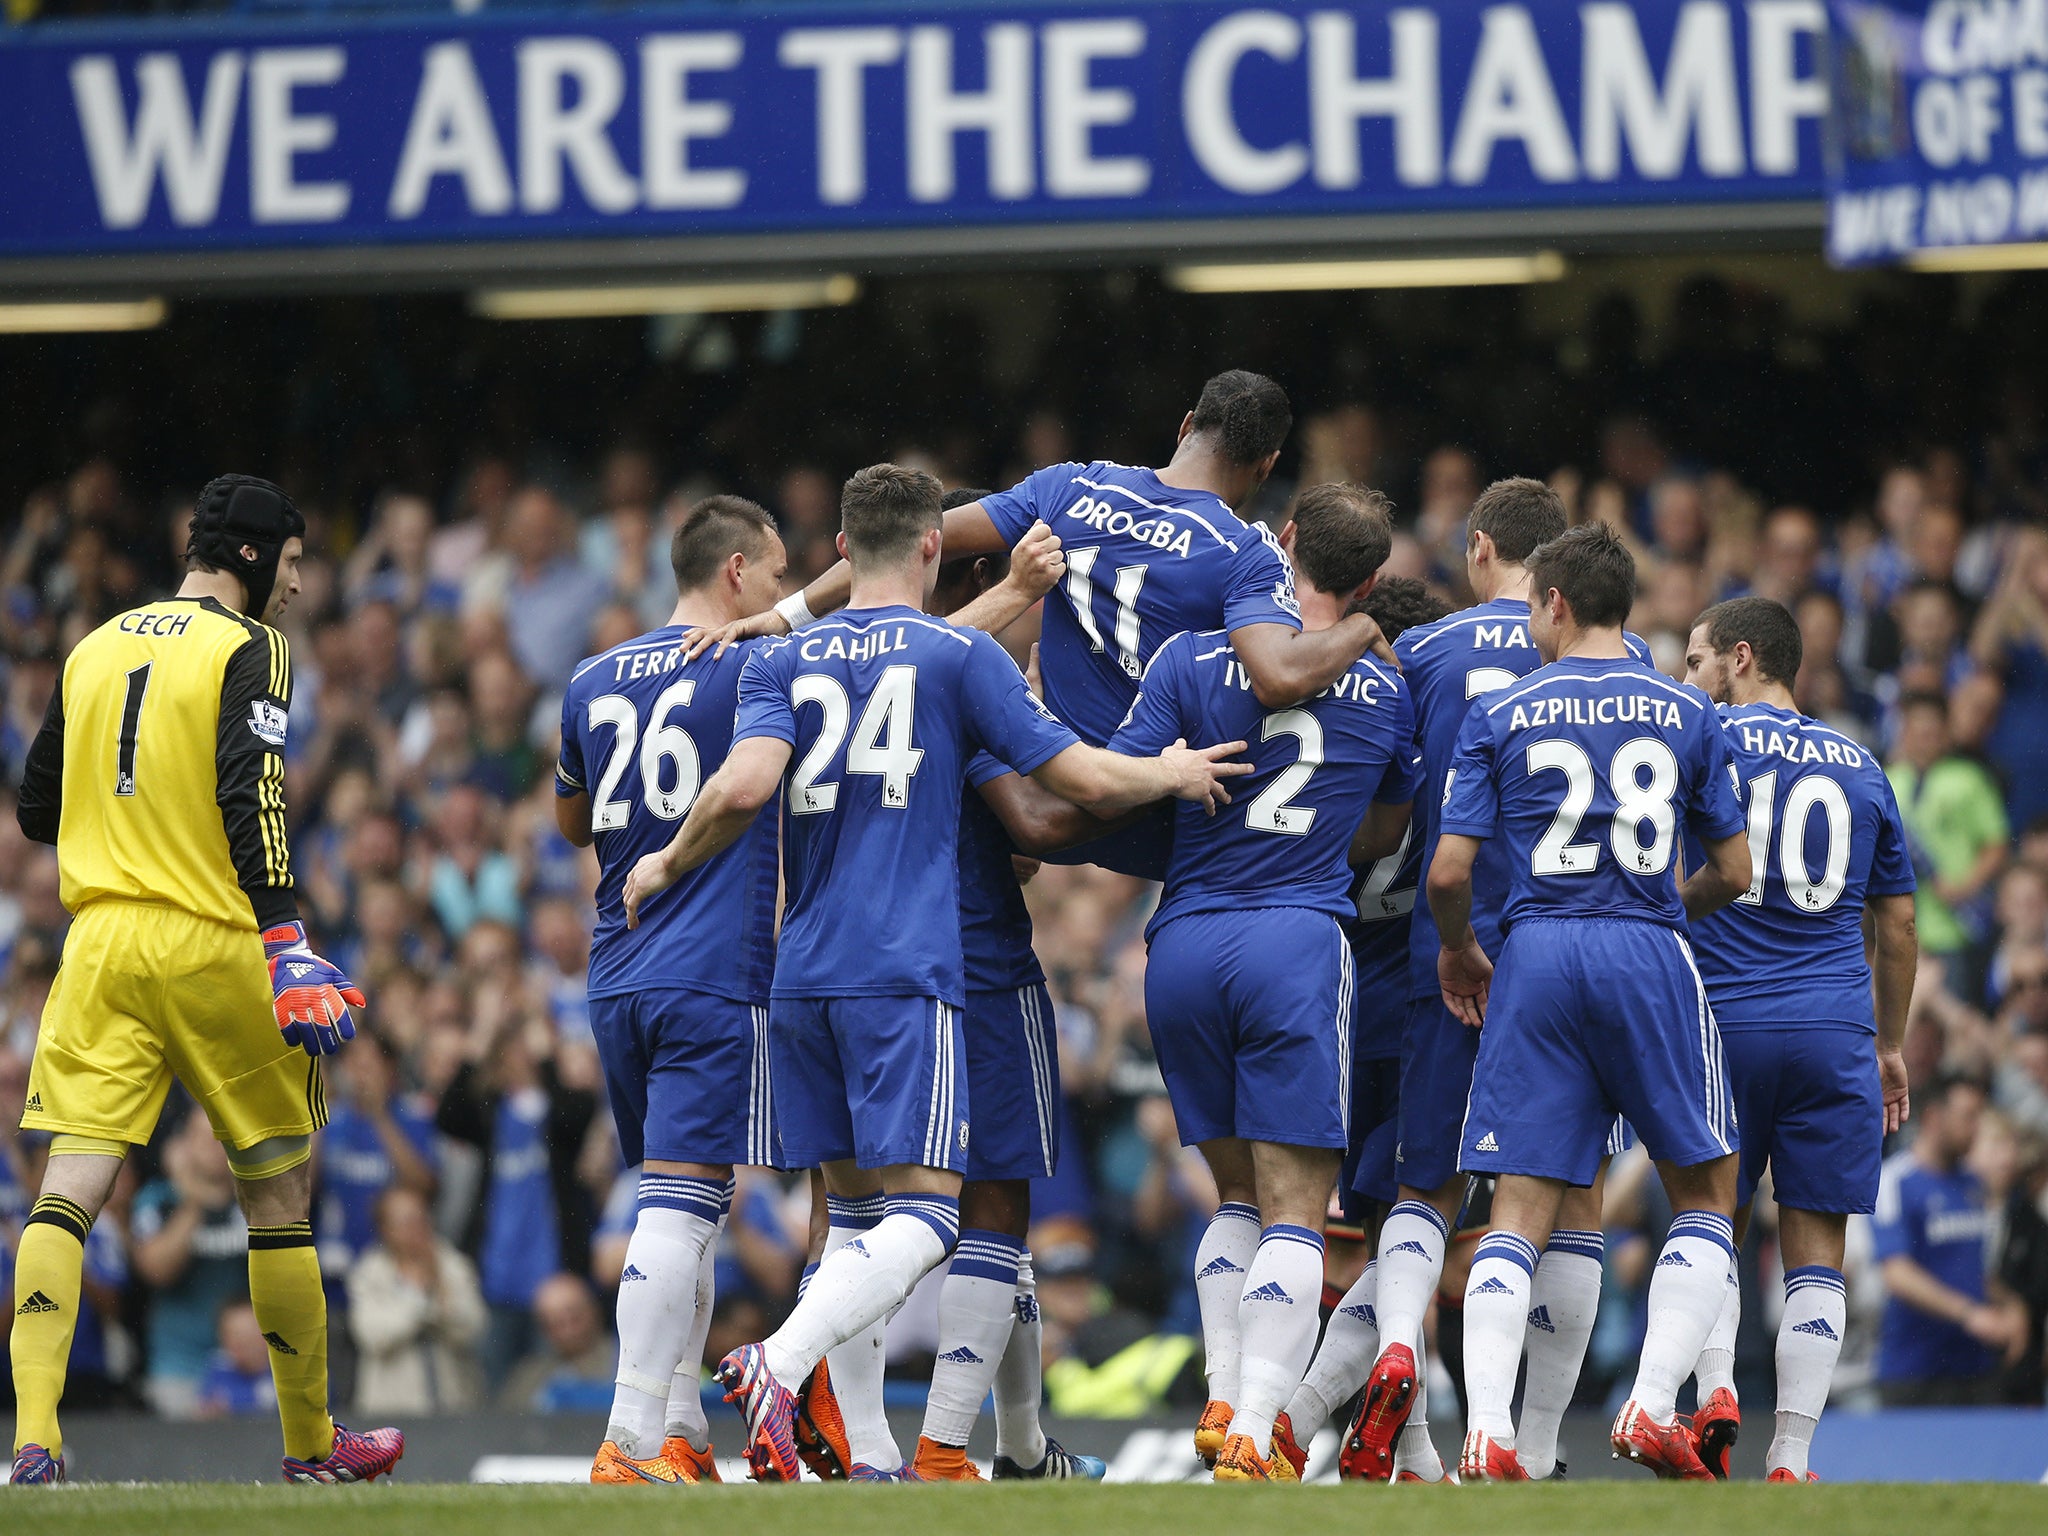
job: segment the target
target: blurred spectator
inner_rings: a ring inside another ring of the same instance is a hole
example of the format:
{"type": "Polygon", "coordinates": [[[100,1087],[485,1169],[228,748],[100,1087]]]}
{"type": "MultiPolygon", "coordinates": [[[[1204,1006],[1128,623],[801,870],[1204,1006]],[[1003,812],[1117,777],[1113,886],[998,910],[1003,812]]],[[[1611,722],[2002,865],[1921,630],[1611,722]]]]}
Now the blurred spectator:
{"type": "Polygon", "coordinates": [[[538,1412],[601,1411],[610,1404],[617,1351],[605,1328],[588,1283],[575,1274],[561,1273],[548,1277],[534,1292],[532,1307],[538,1347],[514,1368],[499,1391],[499,1406],[515,1411],[538,1412]]]}
{"type": "Polygon", "coordinates": [[[361,1028],[352,1047],[326,1067],[331,1107],[329,1124],[315,1143],[317,1183],[315,1230],[324,1272],[331,1277],[343,1277],[376,1235],[375,1209],[380,1195],[395,1186],[430,1200],[437,1183],[433,1116],[429,1110],[399,1091],[397,1051],[380,1033],[361,1028]]]}
{"type": "Polygon", "coordinates": [[[1877,1377],[1887,1405],[1983,1403],[1996,1395],[1995,1366],[2016,1358],[2026,1339],[2024,1312],[1989,1276],[1995,1218],[1982,1180],[1966,1161],[1977,1139],[1985,1103],[1983,1086],[1967,1078],[1953,1077],[1935,1082],[1915,1096],[1917,1131],[1911,1147],[1886,1162],[1873,1223],[1889,1301],[1883,1318],[1877,1377]]]}
{"type": "Polygon", "coordinates": [[[1821,527],[1815,514],[1803,507],[1789,506],[1773,510],[1762,527],[1760,556],[1752,585],[1753,592],[1794,608],[1805,594],[1819,586],[1824,545],[1821,527]]]}
{"type": "Polygon", "coordinates": [[[480,565],[465,593],[465,607],[496,613],[505,620],[512,650],[523,672],[549,690],[560,690],[576,662],[585,655],[591,617],[609,594],[609,582],[576,559],[571,547],[567,513],[551,490],[529,485],[515,494],[507,511],[503,537],[504,563],[480,565]]]}
{"type": "Polygon", "coordinates": [[[364,1417],[459,1411],[481,1401],[481,1365],[478,1351],[489,1324],[489,1315],[472,1262],[433,1230],[428,1202],[414,1189],[396,1185],[384,1192],[375,1205],[376,1242],[356,1260],[348,1276],[349,1328],[359,1351],[354,1408],[364,1417]]]}
{"type": "Polygon", "coordinates": [[[481,1150],[481,1196],[472,1206],[459,1243],[476,1261],[491,1320],[483,1358],[488,1381],[498,1383],[533,1341],[536,1296],[546,1280],[561,1271],[586,1272],[596,1206],[576,1167],[598,1107],[589,1083],[570,1086],[559,1067],[552,1024],[531,1010],[520,979],[499,977],[480,986],[465,1056],[440,1100],[436,1123],[442,1132],[481,1150]]]}
{"type": "Polygon", "coordinates": [[[2044,1181],[2044,1144],[2037,1138],[2023,1138],[2003,1115],[1991,1109],[1984,1114],[1969,1161],[1983,1183],[1995,1220],[1991,1274],[2025,1319],[2023,1342],[2006,1354],[1996,1397],[2007,1403],[2041,1407],[2048,1382],[2048,1359],[2044,1359],[2044,1322],[2048,1322],[2048,1221],[2038,1204],[2044,1181]]]}
{"type": "Polygon", "coordinates": [[[423,613],[453,613],[460,601],[460,585],[436,576],[432,569],[430,551],[433,532],[433,510],[423,498],[408,493],[393,493],[381,499],[370,528],[341,569],[341,588],[351,606],[371,603],[387,605],[402,618],[409,619],[423,613]]]}
{"type": "Polygon", "coordinates": [[[1982,900],[2007,860],[2010,829],[1999,788],[1981,765],[1951,752],[1947,700],[1938,692],[1912,694],[1901,700],[1898,744],[1886,771],[1910,837],[1925,862],[1916,904],[1921,951],[1941,955],[1957,954],[1984,932],[1988,917],[1982,900]]]}
{"type": "Polygon", "coordinates": [[[2048,810],[2048,533],[2029,528],[2013,539],[2011,559],[1978,617],[1970,637],[1971,659],[2003,682],[2004,703],[1987,751],[2004,775],[2010,791],[2009,810],[2013,821],[2024,825],[2048,810]]]}
{"type": "Polygon", "coordinates": [[[227,1158],[204,1115],[193,1107],[163,1145],[163,1174],[136,1195],[132,1225],[134,1274],[152,1289],[147,1338],[149,1367],[146,1385],[152,1405],[169,1417],[189,1417],[199,1410],[201,1387],[219,1337],[219,1316],[224,1302],[246,1295],[248,1228],[237,1201],[227,1158]]]}
{"type": "Polygon", "coordinates": [[[468,782],[452,785],[442,793],[432,822],[436,850],[430,860],[427,879],[428,895],[442,929],[452,940],[460,940],[479,922],[488,921],[516,929],[521,919],[518,864],[497,844],[501,811],[480,786],[468,782]]]}
{"type": "Polygon", "coordinates": [[[236,1298],[223,1303],[218,1312],[217,1329],[218,1345],[209,1359],[198,1389],[197,1417],[214,1418],[245,1414],[269,1414],[276,1409],[276,1394],[269,1366],[269,1345],[247,1298],[236,1298]]]}

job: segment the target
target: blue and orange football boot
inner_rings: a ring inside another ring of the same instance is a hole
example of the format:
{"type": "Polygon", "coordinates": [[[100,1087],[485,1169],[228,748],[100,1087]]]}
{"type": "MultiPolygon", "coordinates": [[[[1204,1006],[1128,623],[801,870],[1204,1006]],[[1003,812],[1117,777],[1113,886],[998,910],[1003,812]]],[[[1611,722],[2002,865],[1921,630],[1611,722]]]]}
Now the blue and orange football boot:
{"type": "Polygon", "coordinates": [[[856,1483],[923,1483],[927,1481],[914,1467],[907,1463],[890,1470],[879,1469],[868,1464],[856,1462],[852,1464],[847,1480],[856,1483]]]}
{"type": "Polygon", "coordinates": [[[619,1485],[641,1483],[668,1485],[681,1485],[688,1481],[665,1456],[643,1459],[629,1457],[615,1441],[607,1439],[602,1444],[593,1461],[590,1476],[590,1483],[619,1485]]]}
{"type": "Polygon", "coordinates": [[[822,1358],[798,1395],[794,1432],[798,1456],[820,1480],[847,1480],[853,1463],[845,1423],[831,1384],[828,1362],[822,1358]]]}
{"type": "Polygon", "coordinates": [[[286,1456],[282,1461],[283,1480],[297,1483],[334,1484],[368,1482],[392,1472],[404,1451],[404,1435],[399,1429],[387,1427],[365,1433],[353,1431],[336,1422],[332,1447],[327,1456],[313,1461],[286,1456]]]}
{"type": "Polygon", "coordinates": [[[715,1458],[713,1447],[709,1443],[700,1451],[684,1436],[670,1435],[665,1440],[660,1454],[676,1471],[684,1483],[695,1484],[708,1483],[717,1484],[722,1482],[715,1458]]]}
{"type": "Polygon", "coordinates": [[[720,1362],[713,1376],[725,1389],[725,1399],[739,1410],[750,1434],[746,1457],[755,1482],[798,1482],[802,1467],[794,1432],[797,1397],[771,1373],[761,1344],[748,1344],[728,1354],[720,1362]]]}
{"type": "Polygon", "coordinates": [[[27,1442],[15,1455],[9,1485],[42,1485],[64,1483],[66,1479],[64,1460],[61,1455],[54,1455],[41,1445],[27,1442]]]}

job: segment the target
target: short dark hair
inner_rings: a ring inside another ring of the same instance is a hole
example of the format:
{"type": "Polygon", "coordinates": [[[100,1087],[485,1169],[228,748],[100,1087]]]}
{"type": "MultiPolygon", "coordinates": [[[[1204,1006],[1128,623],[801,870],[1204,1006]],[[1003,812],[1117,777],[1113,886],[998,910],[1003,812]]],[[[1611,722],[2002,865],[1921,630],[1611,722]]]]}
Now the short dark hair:
{"type": "Polygon", "coordinates": [[[671,561],[678,592],[690,591],[710,582],[727,559],[737,551],[751,560],[761,558],[767,539],[777,533],[775,521],[763,507],[742,497],[722,494],[708,497],[692,506],[676,530],[671,543],[671,561]]]}
{"type": "Polygon", "coordinates": [[[1902,604],[1905,600],[1919,594],[1932,593],[1948,601],[1953,609],[1960,607],[1953,585],[1936,577],[1918,576],[1908,581],[1899,592],[1895,601],[1902,604]]]}
{"type": "Polygon", "coordinates": [[[1292,411],[1287,395],[1273,379],[1247,370],[1229,370],[1206,381],[1193,414],[1191,432],[1213,435],[1222,453],[1233,464],[1255,465],[1279,449],[1292,426],[1292,411]]]}
{"type": "Polygon", "coordinates": [[[1444,618],[1453,611],[1451,605],[1431,591],[1425,583],[1414,578],[1383,576],[1355,609],[1373,618],[1389,641],[1396,639],[1406,630],[1444,618]]]}
{"type": "Polygon", "coordinates": [[[905,556],[925,533],[941,526],[943,489],[937,477],[923,470],[884,462],[859,470],[844,483],[842,494],[842,530],[850,547],[864,555],[884,560],[905,556]]]}
{"type": "Polygon", "coordinates": [[[1949,708],[1949,700],[1944,694],[1925,690],[1915,690],[1903,694],[1898,701],[1898,709],[1901,717],[1915,709],[1930,708],[1941,712],[1946,720],[1949,708]]]}
{"type": "Polygon", "coordinates": [[[1602,521],[1571,528],[1537,547],[1524,562],[1532,576],[1532,602],[1544,602],[1552,589],[1561,593],[1578,625],[1589,628],[1622,626],[1634,605],[1637,591],[1637,575],[1634,557],[1614,529],[1602,521]]]}
{"type": "Polygon", "coordinates": [[[1469,532],[1489,535],[1502,562],[1526,564],[1536,549],[1565,533],[1569,521],[1561,497],[1546,483],[1530,477],[1514,477],[1494,481],[1476,498],[1469,515],[1469,532]]]}
{"type": "Polygon", "coordinates": [[[1969,1089],[1988,1099],[1992,1086],[1986,1077],[1966,1070],[1946,1068],[1938,1072],[1926,1091],[1927,1101],[1935,1105],[1944,1105],[1952,1092],[1959,1088],[1969,1089]]]}
{"type": "Polygon", "coordinates": [[[1767,681],[1792,686],[1803,660],[1803,638],[1793,614],[1780,602],[1761,596],[1744,596],[1712,605],[1695,620],[1694,628],[1706,628],[1708,643],[1717,654],[1726,654],[1738,643],[1749,643],[1761,676],[1767,681]]]}
{"type": "MultiPolygon", "coordinates": [[[[975,567],[981,565],[992,583],[1001,581],[1009,573],[1010,555],[1007,550],[958,557],[942,562],[934,596],[946,594],[945,609],[955,606],[951,599],[959,597],[962,605],[976,595],[975,567]]],[[[942,511],[948,511],[976,503],[996,493],[984,488],[960,488],[945,493],[941,501],[942,511]]]]}
{"type": "Polygon", "coordinates": [[[1334,594],[1349,593],[1381,568],[1392,550],[1391,504],[1381,492],[1362,486],[1333,482],[1312,486],[1299,495],[1292,514],[1295,531],[1293,554],[1300,575],[1318,591],[1334,594]]]}

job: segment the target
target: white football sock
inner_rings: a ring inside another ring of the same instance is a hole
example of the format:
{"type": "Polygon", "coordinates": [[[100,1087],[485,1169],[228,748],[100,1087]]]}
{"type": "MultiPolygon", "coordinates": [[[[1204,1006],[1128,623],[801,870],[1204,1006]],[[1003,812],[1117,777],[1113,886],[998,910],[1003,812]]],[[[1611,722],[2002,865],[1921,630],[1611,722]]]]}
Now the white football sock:
{"type": "Polygon", "coordinates": [[[1344,1402],[1362,1386],[1378,1354],[1378,1328],[1374,1305],[1377,1271],[1376,1262],[1371,1260],[1329,1317],[1313,1360],[1286,1410],[1298,1442],[1304,1449],[1344,1402]]]}
{"type": "Polygon", "coordinates": [[[1475,1249],[1465,1296],[1464,1347],[1468,1430],[1481,1430],[1505,1448],[1515,1445],[1512,1401],[1520,1367],[1538,1253],[1532,1244],[1513,1232],[1488,1232],[1475,1249]]]}
{"type": "Polygon", "coordinates": [[[1717,1388],[1734,1392],[1734,1354],[1741,1313],[1740,1280],[1732,1260],[1728,1271],[1722,1307],[1699,1357],[1695,1371],[1697,1397],[1702,1404],[1717,1388]]]}
{"type": "Polygon", "coordinates": [[[1731,1219],[1713,1212],[1693,1210],[1676,1215],[1653,1271],[1648,1292],[1648,1322],[1637,1375],[1630,1396],[1639,1409],[1659,1424],[1669,1424],[1676,1411],[1676,1392],[1692,1370],[1724,1304],[1733,1249],[1731,1219]]]}
{"type": "Polygon", "coordinates": [[[1549,1478],[1556,1464],[1558,1436],[1562,1417],[1572,1401],[1598,1309],[1604,1248],[1603,1235],[1596,1231],[1562,1230],[1553,1232],[1534,1271],[1526,1343],[1528,1364],[1516,1444],[1519,1463],[1532,1479],[1549,1478]]]}
{"type": "Polygon", "coordinates": [[[1321,1233],[1302,1226],[1278,1223],[1265,1229],[1244,1280],[1240,1304],[1240,1392],[1229,1433],[1248,1435],[1262,1458],[1269,1454],[1274,1419],[1300,1384],[1315,1347],[1325,1250],[1321,1233]]]}
{"type": "Polygon", "coordinates": [[[1421,1358],[1423,1322],[1441,1279],[1449,1231],[1444,1218],[1427,1202],[1404,1200],[1395,1205],[1381,1229],[1377,1260],[1378,1270],[1375,1309],[1379,1327],[1379,1346],[1382,1353],[1392,1344],[1406,1344],[1421,1358]]]}
{"type": "Polygon", "coordinates": [[[919,1279],[945,1257],[957,1235],[957,1200],[937,1195],[889,1196],[883,1221],[832,1251],[822,1262],[803,1300],[763,1346],[770,1371],[791,1390],[800,1385],[827,1351],[887,1317],[906,1298],[919,1279]]]}
{"type": "Polygon", "coordinates": [[[1409,1416],[1396,1442],[1393,1475],[1397,1477],[1404,1472],[1411,1472],[1428,1482],[1440,1481],[1444,1475],[1443,1465],[1429,1433],[1427,1413],[1429,1361],[1427,1350],[1418,1350],[1415,1391],[1409,1416]]]}
{"type": "Polygon", "coordinates": [[[699,1274],[715,1236],[722,1206],[722,1184],[703,1179],[645,1175],[641,1180],[635,1224],[626,1255],[616,1309],[619,1345],[614,1398],[607,1434],[629,1458],[650,1458],[659,1451],[672,1380],[698,1318],[699,1274]]]}
{"type": "MultiPolygon", "coordinates": [[[[885,1314],[827,1352],[825,1359],[853,1461],[885,1470],[895,1470],[903,1460],[886,1421],[884,1389],[886,1329],[889,1313],[885,1314]]],[[[877,1195],[859,1198],[827,1197],[829,1230],[820,1259],[873,1231],[885,1214],[885,1197],[877,1195]]]]}
{"type": "Polygon", "coordinates": [[[1776,1341],[1777,1393],[1774,1437],[1767,1454],[1767,1469],[1785,1468],[1803,1480],[1807,1472],[1810,1448],[1817,1421],[1825,1406],[1844,1337],[1846,1302],[1842,1273],[1826,1266],[1807,1266],[1788,1271],[1785,1277],[1786,1305],[1776,1341]]]}
{"type": "Polygon", "coordinates": [[[988,1230],[965,1230],[961,1235],[939,1295],[938,1345],[922,1431],[924,1436],[944,1446],[965,1447],[1014,1328],[1021,1239],[988,1230]]]}
{"type": "Polygon", "coordinates": [[[1017,1286],[1013,1301],[1013,1322],[1008,1344],[998,1365],[994,1385],[997,1455],[1006,1456],[1027,1470],[1043,1462],[1047,1446],[1039,1418],[1043,1394],[1042,1330],[1031,1254],[1026,1250],[1019,1257],[1017,1286]]]}
{"type": "Polygon", "coordinates": [[[709,1427],[702,1400],[704,1348],[715,1309],[716,1291],[716,1242],[699,1268],[697,1296],[697,1318],[670,1385],[664,1428],[665,1436],[683,1438],[700,1451],[710,1446],[709,1427]]]}
{"type": "Polygon", "coordinates": [[[1247,1270],[1260,1243],[1261,1229],[1256,1207],[1239,1202],[1222,1203],[1208,1223],[1195,1258],[1197,1296],[1201,1318],[1209,1399],[1235,1405],[1239,1392],[1240,1319],[1239,1308],[1247,1270]]]}

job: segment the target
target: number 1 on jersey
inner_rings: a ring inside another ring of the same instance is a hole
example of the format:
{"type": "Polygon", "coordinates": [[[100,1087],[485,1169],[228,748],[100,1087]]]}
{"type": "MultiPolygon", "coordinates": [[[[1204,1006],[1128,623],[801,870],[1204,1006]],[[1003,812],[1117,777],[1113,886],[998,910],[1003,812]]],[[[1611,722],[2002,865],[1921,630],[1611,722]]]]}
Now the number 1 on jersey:
{"type": "Polygon", "coordinates": [[[136,748],[140,714],[154,662],[147,662],[126,674],[126,694],[118,739],[115,796],[132,797],[135,793],[136,748]]]}

